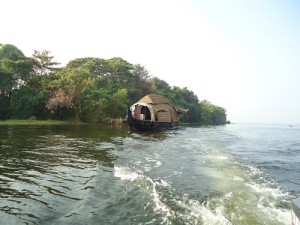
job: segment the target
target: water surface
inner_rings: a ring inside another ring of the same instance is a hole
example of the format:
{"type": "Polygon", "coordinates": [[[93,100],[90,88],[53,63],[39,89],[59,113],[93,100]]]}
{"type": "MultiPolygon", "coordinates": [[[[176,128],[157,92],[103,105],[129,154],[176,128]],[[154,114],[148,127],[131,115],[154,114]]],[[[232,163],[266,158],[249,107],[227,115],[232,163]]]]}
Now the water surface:
{"type": "Polygon", "coordinates": [[[245,125],[233,124],[219,127],[187,127],[177,130],[154,133],[133,133],[125,129],[112,129],[108,127],[92,126],[72,126],[68,127],[58,126],[0,126],[0,224],[266,224],[270,225],[291,224],[290,200],[300,195],[300,131],[297,127],[262,125],[245,125]]]}

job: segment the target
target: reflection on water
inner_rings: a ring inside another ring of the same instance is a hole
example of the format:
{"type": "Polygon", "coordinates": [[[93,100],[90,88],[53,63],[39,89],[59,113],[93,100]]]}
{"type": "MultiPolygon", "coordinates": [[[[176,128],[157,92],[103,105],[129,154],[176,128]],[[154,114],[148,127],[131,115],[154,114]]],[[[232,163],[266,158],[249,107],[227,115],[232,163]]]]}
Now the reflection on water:
{"type": "MultiPolygon", "coordinates": [[[[33,126],[5,126],[0,128],[0,224],[203,224],[289,224],[290,215],[289,206],[290,199],[300,194],[298,189],[281,180],[281,186],[275,181],[281,177],[271,176],[272,168],[264,166],[277,162],[281,155],[276,155],[273,162],[267,150],[269,146],[250,135],[245,135],[245,130],[226,127],[186,128],[164,132],[132,133],[126,128],[113,129],[109,127],[91,126],[51,126],[47,127],[33,126]],[[256,159],[250,155],[252,151],[262,152],[256,159]],[[260,160],[264,157],[269,160],[266,165],[260,160]]],[[[290,140],[290,145],[284,144],[287,149],[296,149],[300,146],[297,140],[290,140]]],[[[299,173],[297,167],[290,177],[297,181],[299,173]]],[[[286,167],[281,160],[282,167],[273,169],[283,171],[286,167]]],[[[297,157],[299,153],[294,151],[292,157],[297,157]]],[[[280,151],[276,154],[287,154],[280,151]]]]}
{"type": "Polygon", "coordinates": [[[0,127],[0,185],[1,201],[0,205],[2,221],[7,221],[18,224],[21,222],[26,222],[38,223],[50,217],[68,217],[68,208],[78,201],[82,201],[89,192],[95,188],[95,177],[98,176],[100,171],[108,171],[112,169],[114,165],[113,163],[117,156],[111,153],[113,147],[110,142],[111,138],[116,136],[120,138],[126,136],[127,130],[114,130],[107,128],[100,128],[96,126],[48,127],[13,127],[0,127]]]}

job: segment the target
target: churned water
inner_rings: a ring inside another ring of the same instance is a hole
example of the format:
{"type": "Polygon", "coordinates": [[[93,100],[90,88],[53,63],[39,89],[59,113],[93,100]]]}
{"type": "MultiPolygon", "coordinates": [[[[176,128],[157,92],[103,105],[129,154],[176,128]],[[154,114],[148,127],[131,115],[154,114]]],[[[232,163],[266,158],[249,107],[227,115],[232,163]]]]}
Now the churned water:
{"type": "Polygon", "coordinates": [[[174,224],[235,225],[243,224],[248,225],[263,224],[270,225],[291,224],[290,200],[300,196],[300,127],[261,125],[232,124],[218,127],[187,127],[177,130],[154,133],[133,133],[125,129],[113,129],[96,126],[46,127],[0,126],[0,224],[174,224]]]}

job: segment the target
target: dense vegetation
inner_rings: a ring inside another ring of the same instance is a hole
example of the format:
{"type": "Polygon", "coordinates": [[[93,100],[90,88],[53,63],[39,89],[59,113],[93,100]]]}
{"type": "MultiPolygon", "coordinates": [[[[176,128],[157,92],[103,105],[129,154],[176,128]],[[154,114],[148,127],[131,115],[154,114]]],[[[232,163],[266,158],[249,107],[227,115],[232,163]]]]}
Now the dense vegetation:
{"type": "Polygon", "coordinates": [[[112,118],[124,118],[127,112],[127,108],[146,94],[153,93],[159,94],[165,97],[175,105],[190,110],[182,119],[182,122],[191,123],[199,123],[204,125],[219,124],[226,124],[226,112],[222,107],[216,106],[207,101],[199,102],[198,97],[191,91],[186,88],[172,87],[166,82],[156,77],[151,77],[146,69],[140,65],[133,65],[121,58],[104,59],[96,58],[81,58],[70,61],[66,66],[60,68],[58,63],[54,62],[48,51],[35,51],[31,57],[27,57],[16,47],[10,44],[0,45],[0,119],[26,119],[30,118],[41,119],[57,119],[62,120],[71,119],[75,119],[86,122],[105,122],[112,118]]]}

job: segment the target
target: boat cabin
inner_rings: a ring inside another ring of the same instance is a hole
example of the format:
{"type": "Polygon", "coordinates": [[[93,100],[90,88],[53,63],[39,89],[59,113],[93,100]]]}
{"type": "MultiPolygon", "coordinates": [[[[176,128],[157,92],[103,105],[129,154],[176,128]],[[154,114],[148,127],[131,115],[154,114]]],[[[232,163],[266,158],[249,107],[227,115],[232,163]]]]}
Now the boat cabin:
{"type": "Polygon", "coordinates": [[[178,122],[182,115],[188,111],[174,106],[167,100],[161,96],[154,94],[150,94],[145,96],[137,102],[130,107],[128,111],[128,123],[131,128],[136,128],[140,130],[145,129],[149,130],[154,129],[167,128],[175,126],[178,122]]]}

